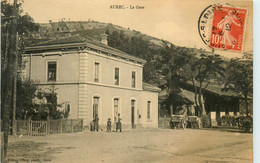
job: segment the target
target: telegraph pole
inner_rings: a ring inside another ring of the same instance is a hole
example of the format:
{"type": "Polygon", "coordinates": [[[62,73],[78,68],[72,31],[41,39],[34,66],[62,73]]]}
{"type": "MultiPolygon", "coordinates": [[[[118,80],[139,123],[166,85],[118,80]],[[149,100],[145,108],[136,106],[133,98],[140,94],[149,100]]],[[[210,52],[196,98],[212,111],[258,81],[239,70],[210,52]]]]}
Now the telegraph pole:
{"type": "Polygon", "coordinates": [[[8,139],[9,129],[10,123],[9,125],[10,120],[10,116],[12,96],[13,84],[14,75],[15,59],[17,54],[16,51],[16,47],[17,41],[16,43],[17,27],[18,12],[17,9],[17,0],[14,0],[13,7],[14,20],[13,18],[12,20],[10,36],[10,45],[9,43],[10,50],[8,55],[7,56],[7,67],[4,76],[4,81],[3,100],[3,112],[2,110],[3,115],[3,119],[4,139],[4,150],[3,148],[4,154],[4,158],[6,158],[7,154],[8,139]]]}
{"type": "Polygon", "coordinates": [[[17,75],[18,59],[18,48],[19,36],[17,31],[16,34],[16,41],[15,54],[14,58],[15,57],[14,69],[13,90],[13,107],[12,122],[12,133],[15,137],[16,135],[16,103],[17,99],[16,101],[17,89],[17,75]]]}

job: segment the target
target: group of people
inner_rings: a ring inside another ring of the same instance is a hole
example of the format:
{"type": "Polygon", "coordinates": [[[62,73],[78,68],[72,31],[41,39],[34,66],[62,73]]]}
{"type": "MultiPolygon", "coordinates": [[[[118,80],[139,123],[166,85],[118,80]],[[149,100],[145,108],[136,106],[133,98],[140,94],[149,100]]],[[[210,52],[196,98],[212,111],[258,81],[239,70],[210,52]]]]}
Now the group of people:
{"type": "MultiPolygon", "coordinates": [[[[98,133],[99,127],[99,120],[98,115],[96,115],[90,125],[90,130],[93,131],[97,131],[98,133]]],[[[116,128],[116,133],[119,129],[120,132],[122,132],[122,126],[121,122],[122,118],[121,120],[120,115],[119,113],[117,117],[115,120],[116,128]]],[[[111,120],[112,119],[108,118],[107,125],[107,132],[111,132],[112,124],[111,120]]]]}

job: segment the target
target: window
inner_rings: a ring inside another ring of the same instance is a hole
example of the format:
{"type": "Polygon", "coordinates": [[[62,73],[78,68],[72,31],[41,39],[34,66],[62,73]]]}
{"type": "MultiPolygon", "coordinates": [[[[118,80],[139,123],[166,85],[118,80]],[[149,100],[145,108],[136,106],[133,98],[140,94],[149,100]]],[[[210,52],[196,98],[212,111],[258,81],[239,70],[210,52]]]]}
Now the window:
{"type": "Polygon", "coordinates": [[[135,100],[131,100],[131,122],[132,128],[135,128],[135,100]]]}
{"type": "Polygon", "coordinates": [[[97,115],[98,117],[98,109],[99,101],[99,97],[94,97],[93,100],[93,117],[94,119],[97,115]]]}
{"type": "Polygon", "coordinates": [[[131,108],[135,108],[135,100],[131,100],[131,108]]]}
{"type": "Polygon", "coordinates": [[[150,114],[151,112],[150,113],[151,109],[150,111],[151,107],[151,101],[147,101],[147,119],[150,119],[150,114]]]}
{"type": "Polygon", "coordinates": [[[56,81],[56,75],[57,63],[55,62],[48,62],[48,72],[47,76],[48,74],[48,79],[46,80],[51,81],[56,81]]]}
{"type": "Polygon", "coordinates": [[[115,69],[115,74],[114,83],[115,85],[119,85],[119,68],[117,66],[115,69]]]}
{"type": "Polygon", "coordinates": [[[119,109],[119,100],[120,99],[116,98],[114,100],[114,121],[115,123],[118,119],[119,109]]]}
{"type": "Polygon", "coordinates": [[[95,72],[94,80],[95,82],[99,82],[99,66],[100,64],[96,62],[95,63],[95,70],[94,74],[95,72]]]}
{"type": "Polygon", "coordinates": [[[134,71],[132,71],[132,84],[131,84],[134,89],[136,85],[135,83],[136,77],[136,72],[134,71]]]}

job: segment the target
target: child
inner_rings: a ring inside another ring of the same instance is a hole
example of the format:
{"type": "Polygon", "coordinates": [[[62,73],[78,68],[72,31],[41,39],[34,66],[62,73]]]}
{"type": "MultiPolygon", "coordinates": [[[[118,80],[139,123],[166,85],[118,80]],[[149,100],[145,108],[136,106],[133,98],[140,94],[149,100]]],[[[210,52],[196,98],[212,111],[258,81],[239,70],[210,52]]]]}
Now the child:
{"type": "Polygon", "coordinates": [[[112,119],[108,118],[107,125],[107,132],[111,132],[111,120],[112,119]]]}

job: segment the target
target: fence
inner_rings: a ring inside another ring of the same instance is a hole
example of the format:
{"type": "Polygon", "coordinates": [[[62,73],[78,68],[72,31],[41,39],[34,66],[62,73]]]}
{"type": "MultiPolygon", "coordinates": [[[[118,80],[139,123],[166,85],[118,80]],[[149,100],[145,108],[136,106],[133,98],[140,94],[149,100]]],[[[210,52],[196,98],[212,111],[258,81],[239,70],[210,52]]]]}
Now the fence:
{"type": "Polygon", "coordinates": [[[78,132],[83,131],[83,119],[62,119],[58,120],[40,121],[31,121],[17,120],[17,134],[29,135],[34,136],[44,136],[49,134],[62,133],[67,133],[78,132]]]}

